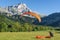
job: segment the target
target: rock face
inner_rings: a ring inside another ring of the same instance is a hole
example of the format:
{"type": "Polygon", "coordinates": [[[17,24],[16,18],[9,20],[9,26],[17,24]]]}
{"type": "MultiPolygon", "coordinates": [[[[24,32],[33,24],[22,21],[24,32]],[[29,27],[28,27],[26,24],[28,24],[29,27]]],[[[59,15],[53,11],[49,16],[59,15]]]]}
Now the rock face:
{"type": "Polygon", "coordinates": [[[26,4],[22,3],[24,4],[21,3],[21,4],[10,6],[8,6],[8,11],[14,15],[18,14],[18,15],[22,14],[22,13],[27,11],[31,11],[32,10],[28,8],[26,4]]]}
{"type": "Polygon", "coordinates": [[[47,16],[42,18],[42,21],[43,22],[39,23],[36,21],[33,23],[37,24],[41,25],[39,24],[44,25],[55,26],[60,26],[60,12],[58,13],[53,13],[47,16]]]}

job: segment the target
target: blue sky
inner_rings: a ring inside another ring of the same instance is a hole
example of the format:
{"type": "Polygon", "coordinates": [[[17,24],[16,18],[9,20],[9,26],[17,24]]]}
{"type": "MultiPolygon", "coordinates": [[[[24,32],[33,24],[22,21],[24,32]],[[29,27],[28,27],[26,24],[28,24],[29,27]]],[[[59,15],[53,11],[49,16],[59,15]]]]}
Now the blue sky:
{"type": "Polygon", "coordinates": [[[60,12],[60,0],[0,0],[0,6],[2,7],[6,7],[12,5],[17,5],[17,4],[22,2],[23,3],[24,3],[32,10],[37,12],[41,14],[48,15],[55,12],[60,12]]]}

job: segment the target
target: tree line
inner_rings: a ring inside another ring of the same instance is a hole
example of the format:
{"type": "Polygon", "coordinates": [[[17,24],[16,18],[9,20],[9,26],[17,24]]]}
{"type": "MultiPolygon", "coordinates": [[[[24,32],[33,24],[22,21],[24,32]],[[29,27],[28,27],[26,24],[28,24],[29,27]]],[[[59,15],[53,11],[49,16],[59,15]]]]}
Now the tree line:
{"type": "Polygon", "coordinates": [[[40,31],[45,30],[43,31],[48,30],[52,30],[54,29],[50,26],[37,25],[36,25],[29,23],[25,22],[21,23],[21,21],[19,22],[20,21],[15,21],[10,19],[3,15],[0,15],[0,32],[24,32],[29,31],[27,32],[34,31],[40,31]]]}

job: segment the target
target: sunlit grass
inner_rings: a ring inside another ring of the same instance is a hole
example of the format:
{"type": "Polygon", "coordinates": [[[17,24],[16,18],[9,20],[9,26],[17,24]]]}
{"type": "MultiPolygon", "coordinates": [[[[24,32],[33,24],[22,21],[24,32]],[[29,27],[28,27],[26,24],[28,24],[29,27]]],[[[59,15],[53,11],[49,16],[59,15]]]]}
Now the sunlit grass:
{"type": "Polygon", "coordinates": [[[52,32],[54,33],[54,37],[53,38],[49,38],[39,39],[34,38],[38,35],[45,36],[49,35],[48,31],[39,31],[37,32],[0,32],[0,40],[60,40],[60,34],[58,33],[52,32]]]}

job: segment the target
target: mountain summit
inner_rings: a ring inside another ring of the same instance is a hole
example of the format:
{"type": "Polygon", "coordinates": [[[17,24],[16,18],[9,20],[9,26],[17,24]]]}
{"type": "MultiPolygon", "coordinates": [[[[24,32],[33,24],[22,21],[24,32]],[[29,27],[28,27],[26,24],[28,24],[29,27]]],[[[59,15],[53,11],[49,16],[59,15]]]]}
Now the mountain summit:
{"type": "Polygon", "coordinates": [[[23,13],[23,12],[30,11],[32,10],[28,8],[26,4],[22,3],[24,4],[21,3],[21,4],[10,6],[8,6],[8,11],[14,15],[17,14],[19,15],[23,13]]]}
{"type": "Polygon", "coordinates": [[[22,4],[18,5],[18,11],[21,12],[31,11],[32,10],[28,8],[26,4],[22,4]]]}

